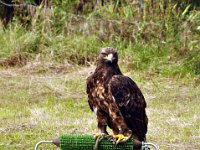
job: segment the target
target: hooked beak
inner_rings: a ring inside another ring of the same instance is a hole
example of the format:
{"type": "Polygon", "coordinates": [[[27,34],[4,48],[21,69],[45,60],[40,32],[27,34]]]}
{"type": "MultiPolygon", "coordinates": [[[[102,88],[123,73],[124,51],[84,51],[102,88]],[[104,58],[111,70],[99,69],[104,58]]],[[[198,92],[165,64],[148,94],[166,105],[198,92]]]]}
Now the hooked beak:
{"type": "Polygon", "coordinates": [[[113,54],[110,54],[104,58],[107,58],[105,59],[111,62],[112,64],[113,58],[113,54]]]}

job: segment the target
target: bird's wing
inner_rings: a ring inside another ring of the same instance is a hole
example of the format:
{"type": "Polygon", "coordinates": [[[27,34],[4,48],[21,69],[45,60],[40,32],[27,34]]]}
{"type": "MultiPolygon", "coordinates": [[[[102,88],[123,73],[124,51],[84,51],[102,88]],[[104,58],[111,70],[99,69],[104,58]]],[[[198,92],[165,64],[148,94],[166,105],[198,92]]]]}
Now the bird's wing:
{"type": "Polygon", "coordinates": [[[90,108],[93,112],[93,102],[91,96],[92,98],[92,92],[94,87],[93,86],[93,74],[90,74],[87,78],[86,83],[87,87],[86,85],[86,92],[88,95],[88,103],[90,107],[90,108]]]}
{"type": "Polygon", "coordinates": [[[128,126],[132,131],[134,135],[138,137],[139,140],[144,141],[147,130],[148,119],[147,118],[145,110],[146,106],[146,103],[144,97],[142,93],[136,84],[133,80],[126,76],[120,75],[116,75],[111,78],[111,79],[109,83],[109,87],[113,97],[119,108],[128,126]]]}

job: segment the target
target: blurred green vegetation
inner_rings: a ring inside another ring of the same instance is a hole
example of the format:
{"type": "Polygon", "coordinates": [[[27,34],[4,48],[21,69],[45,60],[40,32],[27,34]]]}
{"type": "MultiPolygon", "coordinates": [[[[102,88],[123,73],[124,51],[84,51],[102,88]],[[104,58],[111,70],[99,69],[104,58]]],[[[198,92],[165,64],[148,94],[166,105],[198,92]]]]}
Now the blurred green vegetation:
{"type": "Polygon", "coordinates": [[[103,6],[97,5],[92,10],[94,3],[89,2],[84,4],[81,12],[77,11],[80,1],[52,1],[52,7],[44,11],[41,7],[36,11],[36,15],[32,20],[32,24],[24,25],[20,23],[18,17],[15,17],[11,23],[5,28],[0,24],[0,45],[1,49],[0,54],[0,58],[3,59],[14,53],[27,53],[34,58],[37,54],[41,54],[43,58],[47,58],[51,61],[60,62],[67,62],[84,65],[88,62],[94,62],[98,52],[102,47],[111,46],[117,48],[120,54],[120,58],[123,58],[129,65],[130,69],[146,70],[166,76],[176,76],[180,77],[187,76],[195,76],[200,74],[200,12],[198,9],[198,1],[177,1],[176,3],[172,1],[168,1],[166,7],[163,1],[156,1],[153,7],[151,1],[144,1],[143,12],[140,12],[139,4],[134,1],[130,2],[126,1],[123,3],[107,3],[103,6]]]}

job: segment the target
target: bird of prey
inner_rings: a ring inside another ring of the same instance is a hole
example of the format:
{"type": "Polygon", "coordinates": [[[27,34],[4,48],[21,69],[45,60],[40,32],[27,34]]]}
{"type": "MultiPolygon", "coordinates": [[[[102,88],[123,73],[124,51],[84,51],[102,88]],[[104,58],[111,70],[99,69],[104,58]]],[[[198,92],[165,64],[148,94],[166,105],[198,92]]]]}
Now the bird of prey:
{"type": "Polygon", "coordinates": [[[141,141],[145,141],[147,130],[148,119],[145,111],[146,105],[145,99],[141,91],[133,80],[127,76],[125,76],[122,74],[118,65],[118,55],[117,50],[111,47],[107,47],[102,49],[99,54],[97,61],[97,66],[94,72],[89,75],[87,79],[87,88],[88,102],[91,109],[96,115],[98,126],[102,133],[96,134],[96,136],[103,136],[108,135],[107,129],[106,131],[107,126],[112,129],[113,133],[113,137],[117,143],[123,142],[131,136],[133,135],[135,139],[137,139],[141,141]]]}

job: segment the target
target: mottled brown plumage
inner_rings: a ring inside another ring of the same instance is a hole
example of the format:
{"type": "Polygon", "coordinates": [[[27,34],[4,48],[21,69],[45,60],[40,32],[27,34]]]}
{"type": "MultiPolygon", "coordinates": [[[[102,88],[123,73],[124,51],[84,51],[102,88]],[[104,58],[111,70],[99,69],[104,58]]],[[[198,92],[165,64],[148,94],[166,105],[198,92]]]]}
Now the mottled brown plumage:
{"type": "Polygon", "coordinates": [[[97,117],[98,127],[102,133],[108,134],[105,127],[109,126],[112,130],[115,135],[119,134],[123,134],[125,136],[130,136],[132,133],[138,140],[143,141],[145,140],[145,136],[147,132],[147,127],[148,121],[145,110],[146,104],[144,97],[140,90],[134,81],[128,77],[123,75],[120,70],[118,64],[118,55],[116,50],[112,48],[108,47],[101,50],[97,62],[97,66],[95,70],[87,79],[87,86],[88,102],[90,107],[92,111],[94,111],[97,117]]]}

